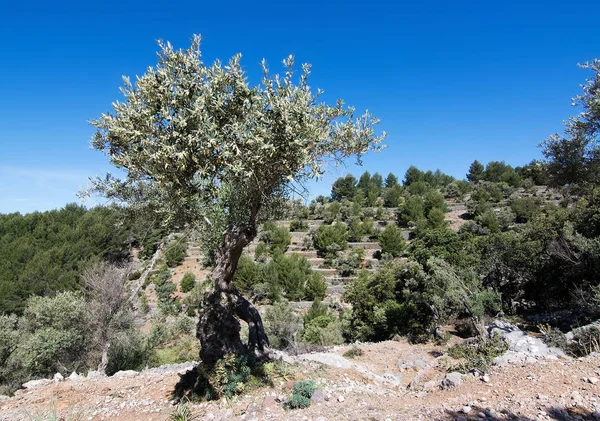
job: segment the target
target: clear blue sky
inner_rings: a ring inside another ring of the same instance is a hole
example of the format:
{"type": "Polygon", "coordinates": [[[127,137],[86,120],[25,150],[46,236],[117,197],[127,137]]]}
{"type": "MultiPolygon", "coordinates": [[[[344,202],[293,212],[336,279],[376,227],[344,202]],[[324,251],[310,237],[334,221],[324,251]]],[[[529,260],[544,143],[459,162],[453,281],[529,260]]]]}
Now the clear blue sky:
{"type": "Polygon", "coordinates": [[[541,156],[537,144],[551,133],[562,130],[562,121],[575,112],[569,104],[588,74],[575,65],[600,56],[600,1],[552,1],[480,0],[403,2],[389,1],[354,2],[350,1],[204,2],[150,1],[61,2],[9,2],[3,5],[0,21],[0,34],[3,44],[0,60],[0,213],[53,209],[77,200],[75,194],[86,183],[87,177],[105,173],[110,168],[103,154],[88,149],[93,130],[86,122],[109,110],[111,102],[120,98],[121,75],[142,74],[147,66],[156,64],[156,39],[170,40],[176,47],[187,47],[192,33],[203,34],[203,55],[207,62],[241,52],[251,80],[257,81],[259,60],[265,56],[273,71],[287,54],[294,53],[298,62],[313,63],[312,86],[324,89],[327,101],[341,97],[359,110],[368,109],[382,120],[381,127],[389,133],[387,151],[367,156],[363,168],[334,168],[324,180],[311,186],[313,195],[327,194],[332,180],[348,172],[378,171],[384,175],[391,171],[401,177],[411,163],[422,169],[440,169],[461,179],[472,161],[504,160],[515,166],[541,156]]]}

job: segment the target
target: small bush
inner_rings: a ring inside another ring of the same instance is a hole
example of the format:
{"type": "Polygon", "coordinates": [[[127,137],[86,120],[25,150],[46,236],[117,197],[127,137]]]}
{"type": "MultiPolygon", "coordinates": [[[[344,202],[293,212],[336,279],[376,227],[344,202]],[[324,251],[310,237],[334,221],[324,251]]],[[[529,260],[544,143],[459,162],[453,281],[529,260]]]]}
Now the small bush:
{"type": "Polygon", "coordinates": [[[131,281],[139,279],[141,276],[141,272],[138,270],[131,272],[128,276],[128,280],[131,281]]]}
{"type": "Polygon", "coordinates": [[[600,328],[593,326],[580,329],[574,334],[573,340],[567,346],[567,352],[576,357],[586,356],[594,352],[600,352],[600,328]]]}
{"type": "Polygon", "coordinates": [[[515,213],[516,217],[516,221],[520,223],[524,223],[528,221],[536,214],[540,212],[540,206],[539,201],[529,197],[524,198],[516,199],[511,203],[511,210],[515,213]]]}
{"type": "Polygon", "coordinates": [[[315,248],[320,255],[334,255],[337,251],[346,249],[348,236],[347,229],[345,225],[341,223],[337,223],[333,225],[322,225],[318,227],[314,234],[313,239],[315,248]]]}
{"type": "Polygon", "coordinates": [[[183,277],[180,284],[180,288],[183,293],[187,293],[193,289],[196,283],[196,281],[195,277],[192,273],[188,272],[186,272],[183,277]]]}
{"type": "Polygon", "coordinates": [[[494,358],[503,355],[508,349],[508,344],[499,336],[497,335],[492,338],[485,340],[479,338],[476,342],[470,343],[464,343],[455,345],[449,349],[449,354],[452,358],[463,360],[460,364],[452,369],[455,371],[466,373],[472,370],[477,370],[483,373],[487,372],[494,358]]]}
{"type": "Polygon", "coordinates": [[[282,253],[286,251],[291,241],[291,237],[290,233],[288,229],[284,227],[278,227],[274,222],[268,222],[263,225],[263,229],[260,235],[260,240],[266,244],[271,255],[277,250],[282,253]]]}
{"type": "Polygon", "coordinates": [[[339,257],[334,260],[333,264],[338,270],[341,276],[351,276],[361,267],[365,252],[363,248],[352,249],[348,255],[339,257]]]}
{"type": "Polygon", "coordinates": [[[285,407],[287,409],[302,409],[310,407],[311,402],[310,398],[305,397],[305,396],[293,394],[288,402],[286,402],[285,407]]]}
{"type": "Polygon", "coordinates": [[[362,356],[363,354],[364,353],[362,349],[357,347],[357,346],[354,345],[342,355],[347,358],[354,358],[358,356],[362,356]]]}
{"type": "Polygon", "coordinates": [[[296,342],[296,336],[301,326],[301,320],[294,312],[288,301],[279,301],[267,309],[265,316],[265,328],[268,334],[272,346],[277,349],[285,349],[295,346],[296,342]]]}
{"type": "Polygon", "coordinates": [[[178,317],[173,324],[173,328],[177,333],[186,334],[192,334],[195,326],[195,323],[193,319],[187,316],[182,315],[178,317]]]}
{"type": "Polygon", "coordinates": [[[309,407],[311,402],[311,398],[315,390],[315,386],[313,381],[309,380],[301,381],[295,383],[292,389],[292,395],[289,401],[285,405],[285,409],[301,409],[309,407]]]}
{"type": "Polygon", "coordinates": [[[179,241],[175,241],[170,244],[165,248],[164,253],[164,257],[167,265],[171,268],[178,266],[182,262],[186,256],[186,248],[184,244],[179,241]]]}
{"type": "Polygon", "coordinates": [[[304,232],[308,231],[308,223],[306,220],[302,219],[295,219],[290,222],[290,231],[293,232],[304,232]]]}
{"type": "Polygon", "coordinates": [[[307,281],[304,293],[304,298],[309,301],[322,300],[325,296],[327,292],[327,283],[322,275],[318,273],[313,273],[307,281]]]}

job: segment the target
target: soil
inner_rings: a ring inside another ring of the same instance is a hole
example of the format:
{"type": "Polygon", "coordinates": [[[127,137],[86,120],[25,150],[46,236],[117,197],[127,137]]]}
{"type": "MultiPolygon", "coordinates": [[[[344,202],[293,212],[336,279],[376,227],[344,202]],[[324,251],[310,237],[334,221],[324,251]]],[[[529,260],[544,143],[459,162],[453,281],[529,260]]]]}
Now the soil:
{"type": "MultiPolygon", "coordinates": [[[[438,420],[467,419],[472,420],[533,419],[584,420],[600,419],[600,389],[600,355],[579,359],[531,359],[528,364],[512,364],[491,368],[486,377],[479,373],[464,375],[460,384],[450,389],[440,389],[440,382],[445,376],[445,348],[430,344],[412,345],[402,340],[357,345],[364,353],[351,359],[343,356],[350,347],[335,347],[326,352],[295,356],[282,355],[295,366],[289,377],[276,379],[273,386],[254,390],[233,399],[188,405],[197,419],[216,420],[373,420],[377,421],[425,419],[438,420]],[[310,408],[299,410],[283,410],[283,401],[288,400],[293,380],[313,379],[318,387],[310,408]]],[[[13,397],[0,401],[0,417],[1,421],[48,419],[81,420],[167,420],[176,409],[170,395],[181,374],[193,365],[189,363],[136,372],[121,372],[112,377],[86,378],[58,382],[20,391],[13,397]],[[56,418],[44,417],[56,413],[56,418]]]]}

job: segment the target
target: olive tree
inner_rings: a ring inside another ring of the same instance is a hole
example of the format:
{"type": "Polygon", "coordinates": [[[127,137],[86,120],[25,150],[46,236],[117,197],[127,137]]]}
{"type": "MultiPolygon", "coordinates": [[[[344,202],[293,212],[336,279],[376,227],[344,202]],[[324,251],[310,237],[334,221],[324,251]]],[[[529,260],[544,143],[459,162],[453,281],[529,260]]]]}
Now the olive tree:
{"type": "Polygon", "coordinates": [[[124,101],[113,103],[113,110],[90,123],[97,129],[92,141],[93,148],[104,152],[124,176],[94,179],[90,190],[130,205],[150,208],[167,221],[200,225],[207,232],[206,236],[218,234],[214,255],[214,268],[210,276],[212,286],[200,302],[197,335],[201,343],[201,361],[211,365],[226,354],[252,352],[259,357],[268,356],[268,340],[258,311],[233,287],[234,276],[242,250],[255,238],[259,221],[266,216],[270,204],[290,186],[302,185],[308,179],[321,176],[326,166],[349,157],[359,160],[368,150],[380,150],[385,133],[376,134],[374,126],[379,122],[367,112],[357,117],[353,108],[345,106],[342,100],[331,106],[320,101],[321,90],[313,91],[308,84],[310,65],[304,63],[296,74],[293,55],[283,61],[285,72],[281,75],[271,75],[264,60],[261,64],[263,75],[261,83],[251,86],[240,63],[241,54],[234,55],[225,66],[218,60],[209,66],[202,61],[199,36],[194,36],[189,49],[175,50],[170,43],[159,42],[158,63],[132,82],[125,76],[122,90],[124,101]],[[248,324],[249,336],[247,346],[241,341],[239,318],[248,324]]]}
{"type": "Polygon", "coordinates": [[[596,185],[600,182],[600,148],[599,144],[600,124],[600,60],[596,59],[591,62],[580,64],[581,68],[592,70],[594,74],[582,87],[584,92],[573,99],[573,105],[583,109],[577,116],[571,117],[565,123],[565,135],[554,134],[541,143],[551,179],[551,184],[558,186],[576,183],[596,185]]]}

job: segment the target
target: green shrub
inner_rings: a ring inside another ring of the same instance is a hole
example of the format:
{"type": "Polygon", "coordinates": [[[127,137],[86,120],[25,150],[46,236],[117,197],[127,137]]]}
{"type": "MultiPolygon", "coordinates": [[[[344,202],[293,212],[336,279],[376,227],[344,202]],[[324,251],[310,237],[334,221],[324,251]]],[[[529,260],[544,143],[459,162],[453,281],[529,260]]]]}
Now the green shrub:
{"type": "Polygon", "coordinates": [[[453,198],[462,199],[471,189],[471,185],[467,182],[463,180],[457,180],[447,186],[445,192],[446,197],[453,198]]]}
{"type": "Polygon", "coordinates": [[[62,369],[73,370],[83,364],[81,356],[85,356],[86,344],[92,333],[92,327],[85,300],[80,294],[69,292],[62,292],[53,297],[32,297],[27,303],[21,325],[28,334],[23,337],[24,343],[23,364],[32,375],[43,376],[52,374],[62,369]]]}
{"type": "Polygon", "coordinates": [[[318,300],[322,300],[325,296],[327,292],[327,284],[322,274],[316,273],[312,273],[307,282],[304,292],[304,298],[309,301],[318,300]]]}
{"type": "Polygon", "coordinates": [[[487,211],[477,217],[476,216],[476,221],[480,223],[482,227],[486,228],[490,233],[498,233],[500,230],[500,225],[497,217],[495,213],[491,210],[487,210],[487,211]]]}
{"type": "Polygon", "coordinates": [[[321,316],[326,316],[329,312],[329,307],[320,300],[315,300],[309,309],[304,317],[304,322],[306,326],[311,320],[321,316]]]}
{"type": "Polygon", "coordinates": [[[164,252],[164,257],[167,265],[171,268],[178,266],[182,262],[186,256],[186,248],[185,244],[180,241],[174,241],[165,247],[164,252]]]}
{"type": "Polygon", "coordinates": [[[287,409],[302,409],[310,407],[311,402],[310,398],[305,397],[305,396],[293,394],[288,402],[286,402],[285,407],[287,409]]]}
{"type": "Polygon", "coordinates": [[[305,342],[317,345],[324,346],[339,345],[343,343],[342,327],[340,321],[331,316],[320,316],[310,321],[304,328],[302,332],[302,338],[305,342]]]}
{"type": "Polygon", "coordinates": [[[194,336],[185,336],[180,338],[171,345],[167,347],[158,348],[154,348],[150,354],[148,364],[153,367],[156,367],[167,364],[176,364],[195,360],[198,358],[199,350],[199,342],[194,336]]]}
{"type": "Polygon", "coordinates": [[[128,274],[128,280],[131,281],[139,279],[141,276],[141,272],[138,270],[136,270],[128,274]]]}
{"type": "Polygon", "coordinates": [[[190,272],[186,272],[182,278],[180,284],[180,288],[183,293],[187,293],[193,289],[196,284],[196,280],[194,275],[190,272]]]}
{"type": "Polygon", "coordinates": [[[397,212],[398,224],[401,226],[407,226],[425,218],[425,202],[422,197],[414,195],[410,195],[399,207],[397,212]]]}
{"type": "Polygon", "coordinates": [[[265,314],[265,328],[268,334],[272,346],[277,349],[284,349],[295,346],[297,333],[300,330],[301,322],[299,318],[294,312],[288,301],[280,301],[268,308],[265,314]]]}
{"type": "Polygon", "coordinates": [[[147,338],[149,348],[152,348],[161,345],[170,341],[172,337],[172,333],[167,325],[163,322],[158,322],[152,324],[150,331],[147,338]]]}
{"type": "Polygon", "coordinates": [[[345,352],[344,352],[343,356],[347,358],[354,358],[358,356],[362,356],[364,354],[363,350],[355,345],[351,345],[353,346],[345,352]]]}
{"type": "Polygon", "coordinates": [[[176,385],[172,396],[179,398],[187,397],[192,400],[214,400],[223,398],[230,399],[236,395],[250,391],[254,388],[266,385],[272,385],[273,375],[285,370],[283,363],[273,362],[262,363],[255,360],[252,355],[240,355],[228,354],[213,365],[199,364],[194,370],[190,370],[184,374],[176,385]]]}
{"type": "Polygon", "coordinates": [[[318,227],[313,236],[314,247],[320,255],[325,255],[334,256],[339,251],[347,248],[347,241],[348,235],[346,225],[339,223],[331,225],[322,225],[318,227]]]}
{"type": "Polygon", "coordinates": [[[188,404],[182,400],[177,406],[174,412],[169,415],[168,421],[190,421],[198,418],[193,415],[192,411],[188,404]]]}
{"type": "Polygon", "coordinates": [[[428,211],[427,215],[426,222],[427,229],[442,229],[447,227],[448,223],[445,219],[445,212],[442,208],[434,207],[428,211]]]}
{"type": "Polygon", "coordinates": [[[330,224],[341,218],[341,214],[342,206],[340,202],[335,201],[331,203],[327,207],[324,212],[324,216],[325,222],[326,224],[330,224]]]}
{"type": "Polygon", "coordinates": [[[511,202],[511,208],[514,213],[516,217],[516,221],[520,223],[524,223],[528,221],[541,210],[539,201],[533,198],[529,197],[524,198],[516,199],[511,202]]]}
{"type": "Polygon", "coordinates": [[[360,248],[351,250],[346,256],[340,256],[333,261],[333,266],[338,269],[340,275],[345,277],[353,275],[362,265],[365,253],[364,249],[360,248]]]}
{"type": "Polygon", "coordinates": [[[398,207],[402,199],[403,189],[400,185],[397,184],[392,186],[388,187],[384,190],[384,207],[398,207]]]}
{"type": "Polygon", "coordinates": [[[304,219],[295,219],[290,222],[290,231],[293,232],[304,232],[308,231],[309,225],[308,227],[308,223],[309,222],[304,219]]]}
{"type": "Polygon", "coordinates": [[[170,282],[165,282],[161,284],[156,286],[155,285],[155,289],[158,297],[160,301],[167,301],[171,298],[171,294],[176,291],[176,286],[174,283],[170,282]]]}
{"type": "Polygon", "coordinates": [[[193,334],[195,326],[195,320],[190,317],[182,315],[176,318],[173,324],[173,329],[174,327],[175,332],[182,334],[193,334]]]}
{"type": "Polygon", "coordinates": [[[362,223],[359,217],[353,217],[349,219],[348,228],[348,240],[352,242],[361,242],[362,238],[366,233],[362,223]]]}
{"type": "Polygon", "coordinates": [[[306,380],[304,381],[300,381],[295,383],[292,389],[292,395],[289,401],[285,405],[285,409],[303,409],[309,407],[311,403],[311,398],[315,391],[314,382],[310,380],[306,380]]]}
{"type": "Polygon", "coordinates": [[[448,350],[450,356],[463,361],[459,365],[453,368],[454,371],[458,371],[463,373],[467,373],[472,370],[477,370],[485,374],[488,371],[493,359],[504,354],[508,349],[508,344],[499,336],[497,335],[492,338],[485,340],[479,338],[475,343],[463,343],[455,345],[448,350]]]}
{"type": "Polygon", "coordinates": [[[406,247],[406,241],[402,233],[402,230],[392,223],[387,225],[385,229],[379,234],[379,243],[381,247],[381,253],[388,253],[394,257],[398,257],[402,254],[406,247]]]}
{"type": "Polygon", "coordinates": [[[148,361],[148,351],[146,347],[146,343],[141,333],[136,329],[131,329],[120,332],[112,339],[108,355],[108,364],[106,368],[106,374],[111,375],[121,370],[139,370],[143,368],[148,361]]]}
{"type": "Polygon", "coordinates": [[[268,222],[264,224],[260,236],[260,240],[265,243],[271,255],[272,255],[277,251],[284,253],[287,249],[291,241],[291,234],[287,228],[278,226],[273,222],[268,222]]]}
{"type": "Polygon", "coordinates": [[[140,307],[140,311],[145,314],[149,313],[150,307],[148,301],[148,297],[144,291],[141,291],[139,302],[140,307]]]}
{"type": "Polygon", "coordinates": [[[266,261],[269,255],[269,249],[265,243],[261,241],[257,244],[257,246],[255,250],[255,259],[262,262],[266,261]]]}

